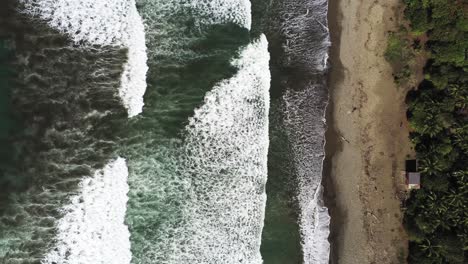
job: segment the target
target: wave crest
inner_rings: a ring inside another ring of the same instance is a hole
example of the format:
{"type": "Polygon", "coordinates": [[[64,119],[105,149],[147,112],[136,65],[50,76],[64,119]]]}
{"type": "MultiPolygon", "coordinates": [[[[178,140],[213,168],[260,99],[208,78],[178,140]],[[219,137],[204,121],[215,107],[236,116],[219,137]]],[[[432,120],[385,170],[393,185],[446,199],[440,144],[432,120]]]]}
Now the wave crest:
{"type": "Polygon", "coordinates": [[[143,104],[143,98],[146,88],[147,59],[145,41],[145,35],[143,22],[136,8],[135,0],[119,0],[107,1],[85,0],[19,0],[23,5],[24,13],[37,17],[45,21],[50,26],[69,36],[75,45],[85,48],[96,46],[116,46],[128,49],[128,60],[124,67],[124,71],[121,78],[121,87],[118,91],[124,105],[127,109],[129,117],[135,116],[142,112],[143,104]]]}
{"type": "Polygon", "coordinates": [[[79,184],[79,190],[77,195],[71,197],[70,202],[60,210],[66,215],[58,221],[57,227],[58,232],[55,245],[47,254],[42,262],[44,264],[51,264],[56,263],[67,264],[96,263],[129,264],[131,259],[129,233],[128,228],[124,223],[126,208],[128,187],[127,183],[128,171],[125,160],[121,157],[110,162],[101,170],[96,171],[93,177],[83,178],[79,184]]]}

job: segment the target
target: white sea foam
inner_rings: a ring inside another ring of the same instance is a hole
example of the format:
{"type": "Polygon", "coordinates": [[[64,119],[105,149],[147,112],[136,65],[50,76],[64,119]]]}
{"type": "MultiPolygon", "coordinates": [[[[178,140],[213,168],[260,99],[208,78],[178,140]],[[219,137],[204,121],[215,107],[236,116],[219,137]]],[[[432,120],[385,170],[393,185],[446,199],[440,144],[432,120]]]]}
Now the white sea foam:
{"type": "Polygon", "coordinates": [[[79,193],[71,198],[69,204],[61,209],[66,214],[57,223],[58,234],[54,245],[41,263],[48,264],[58,263],[63,264],[87,264],[91,263],[100,264],[129,264],[131,259],[129,232],[127,227],[124,223],[126,208],[128,187],[127,182],[128,171],[124,158],[119,158],[107,164],[102,170],[96,171],[93,177],[84,178],[79,185],[79,193]]]}
{"type": "Polygon", "coordinates": [[[292,147],[292,153],[294,160],[297,176],[298,185],[297,188],[297,199],[300,211],[299,216],[299,222],[301,235],[303,256],[305,264],[326,264],[329,260],[330,245],[328,240],[330,217],[328,213],[328,209],[323,205],[321,184],[324,153],[324,140],[325,126],[323,122],[325,110],[325,100],[321,84],[310,85],[303,90],[287,90],[283,98],[286,116],[286,128],[292,147]]]}
{"type": "Polygon", "coordinates": [[[121,81],[121,87],[119,93],[128,111],[129,117],[135,116],[142,112],[144,104],[143,98],[146,90],[146,74],[148,70],[147,61],[147,55],[146,50],[144,24],[136,8],[134,1],[132,0],[132,4],[129,11],[127,24],[129,28],[129,32],[125,40],[125,44],[128,49],[128,61],[124,66],[124,70],[121,81]]]}
{"type": "MultiPolygon", "coordinates": [[[[195,22],[199,24],[211,24],[234,23],[247,29],[251,29],[251,4],[249,0],[188,0],[184,1],[176,0],[135,0],[143,6],[144,17],[149,19],[148,24],[158,23],[162,23],[166,22],[160,19],[164,17],[170,17],[182,10],[189,11],[194,15],[195,22]]],[[[154,28],[152,27],[148,30],[155,31],[163,30],[160,28],[154,28]]]]}
{"type": "Polygon", "coordinates": [[[193,0],[189,3],[194,9],[198,11],[202,18],[202,22],[211,24],[218,23],[223,23],[228,22],[235,23],[246,28],[250,30],[252,21],[251,20],[251,4],[249,0],[193,0]]]}
{"type": "Polygon", "coordinates": [[[286,41],[283,46],[284,52],[288,59],[286,63],[292,66],[302,68],[310,73],[322,73],[327,70],[328,50],[331,44],[329,37],[329,31],[327,23],[328,4],[328,0],[297,0],[293,1],[282,1],[280,8],[280,12],[279,17],[281,34],[285,37],[286,41]]]}
{"type": "Polygon", "coordinates": [[[83,47],[94,46],[114,46],[128,48],[128,61],[124,66],[119,93],[130,117],[137,115],[143,110],[143,98],[146,88],[147,57],[146,52],[144,27],[143,22],[136,8],[135,0],[23,0],[19,1],[24,4],[24,12],[47,21],[48,25],[68,35],[75,44],[83,47]]]}

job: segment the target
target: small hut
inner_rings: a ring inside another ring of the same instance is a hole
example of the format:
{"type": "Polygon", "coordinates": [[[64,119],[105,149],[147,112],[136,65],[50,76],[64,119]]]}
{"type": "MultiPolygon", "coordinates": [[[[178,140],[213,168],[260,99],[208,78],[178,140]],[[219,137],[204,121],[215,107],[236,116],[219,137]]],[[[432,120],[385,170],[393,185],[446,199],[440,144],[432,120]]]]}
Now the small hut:
{"type": "Polygon", "coordinates": [[[406,184],[406,188],[409,190],[416,189],[420,189],[421,185],[420,183],[421,179],[421,174],[417,170],[417,160],[406,160],[406,169],[405,174],[406,184]]]}

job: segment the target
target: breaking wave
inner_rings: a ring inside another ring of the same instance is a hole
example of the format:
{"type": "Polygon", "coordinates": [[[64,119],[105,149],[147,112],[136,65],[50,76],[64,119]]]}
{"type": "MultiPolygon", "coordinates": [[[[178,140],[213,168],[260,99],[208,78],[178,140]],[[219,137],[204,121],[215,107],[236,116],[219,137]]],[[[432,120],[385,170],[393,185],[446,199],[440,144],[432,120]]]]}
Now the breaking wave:
{"type": "MultiPolygon", "coordinates": [[[[118,46],[104,46],[73,42],[69,35],[51,26],[47,20],[36,13],[32,15],[25,10],[26,0],[21,4],[15,0],[7,1],[9,10],[5,24],[0,25],[11,37],[15,51],[15,85],[12,89],[12,110],[19,124],[19,131],[9,139],[14,146],[12,153],[12,161],[8,168],[2,168],[2,176],[10,184],[7,188],[8,195],[0,205],[0,262],[8,264],[13,263],[41,263],[49,252],[48,258],[64,257],[70,254],[81,254],[72,250],[60,253],[62,249],[70,245],[60,232],[70,232],[81,225],[71,225],[69,230],[62,229],[68,212],[62,209],[80,205],[70,203],[71,197],[83,196],[83,179],[88,178],[118,156],[116,152],[117,132],[127,121],[128,114],[119,95],[125,65],[128,61],[128,47],[118,46]],[[60,249],[56,255],[51,249],[60,249]]],[[[105,224],[117,226],[123,221],[105,224]]],[[[63,260],[74,264],[72,259],[63,260]]],[[[124,235],[123,231],[115,235],[124,235]]],[[[122,238],[128,241],[128,236],[122,238]]],[[[109,218],[105,220],[119,220],[109,218]]],[[[98,214],[96,218],[103,216],[98,214]]]]}
{"type": "Polygon", "coordinates": [[[24,13],[38,17],[47,22],[49,26],[56,29],[70,37],[76,45],[84,47],[101,46],[113,46],[124,47],[128,49],[128,60],[124,66],[119,94],[130,118],[141,113],[143,106],[143,98],[146,88],[146,73],[148,69],[146,63],[147,59],[145,41],[145,35],[143,22],[136,8],[135,0],[119,0],[107,1],[85,0],[19,0],[24,6],[24,13]]]}
{"type": "Polygon", "coordinates": [[[148,76],[148,91],[145,97],[145,106],[141,117],[134,120],[122,150],[128,161],[130,186],[127,221],[131,235],[133,263],[261,263],[260,244],[265,199],[264,186],[267,174],[266,165],[268,143],[269,71],[268,63],[269,57],[265,36],[251,44],[248,31],[250,24],[250,1],[155,1],[141,0],[136,3],[145,23],[150,70],[148,76]]]}
{"type": "Polygon", "coordinates": [[[70,198],[70,202],[61,209],[64,215],[57,223],[58,234],[54,245],[41,263],[48,264],[58,263],[65,264],[96,263],[105,264],[109,263],[116,264],[125,264],[130,263],[131,258],[129,234],[128,228],[124,223],[126,209],[128,186],[127,182],[128,170],[124,158],[119,158],[110,162],[101,170],[96,171],[94,176],[83,178],[79,184],[79,193],[70,198]]]}
{"type": "Polygon", "coordinates": [[[222,82],[205,96],[204,105],[196,110],[187,127],[187,136],[184,149],[187,154],[183,162],[187,170],[186,175],[193,175],[191,199],[187,216],[191,218],[188,228],[190,236],[187,251],[193,255],[181,262],[190,263],[261,263],[260,247],[266,199],[265,188],[267,176],[268,129],[269,89],[270,81],[268,48],[266,39],[263,35],[259,40],[250,45],[242,51],[240,57],[232,63],[240,69],[238,73],[230,79],[222,82]]]}
{"type": "Polygon", "coordinates": [[[129,159],[130,177],[130,197],[127,220],[132,234],[132,250],[135,263],[261,263],[260,247],[266,197],[264,187],[267,175],[269,87],[270,77],[268,64],[269,60],[266,37],[261,38],[243,49],[238,58],[232,61],[232,65],[238,68],[238,72],[230,78],[219,82],[211,91],[206,94],[201,106],[196,109],[182,133],[182,139],[173,138],[158,144],[157,148],[153,148],[150,140],[133,149],[129,159]]]}

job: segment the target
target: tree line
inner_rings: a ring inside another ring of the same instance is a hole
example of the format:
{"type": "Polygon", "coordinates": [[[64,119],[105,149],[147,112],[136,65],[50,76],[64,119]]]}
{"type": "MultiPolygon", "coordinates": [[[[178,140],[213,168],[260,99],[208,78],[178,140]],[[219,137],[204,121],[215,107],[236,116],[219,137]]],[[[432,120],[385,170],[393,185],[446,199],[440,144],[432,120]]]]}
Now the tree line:
{"type": "Polygon", "coordinates": [[[424,78],[417,88],[409,93],[407,97],[408,111],[407,115],[412,129],[410,136],[415,148],[419,162],[418,166],[422,174],[422,189],[413,191],[407,201],[404,222],[410,239],[408,263],[427,264],[468,263],[468,158],[468,108],[468,0],[403,0],[406,6],[405,17],[410,23],[409,30],[404,29],[406,35],[413,39],[413,43],[408,43],[408,37],[397,39],[392,34],[385,56],[389,61],[399,59],[410,59],[405,44],[413,50],[422,49],[428,54],[429,58],[424,69],[424,78]],[[425,38],[424,44],[420,47],[420,38],[425,38]]]}

